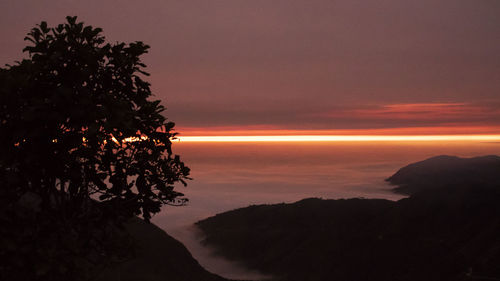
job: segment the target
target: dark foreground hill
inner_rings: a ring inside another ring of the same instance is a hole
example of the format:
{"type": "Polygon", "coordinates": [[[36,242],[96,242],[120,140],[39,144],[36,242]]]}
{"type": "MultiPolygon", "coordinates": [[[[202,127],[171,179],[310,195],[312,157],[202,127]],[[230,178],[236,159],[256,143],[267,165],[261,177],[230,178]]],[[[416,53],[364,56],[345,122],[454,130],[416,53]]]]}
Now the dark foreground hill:
{"type": "Polygon", "coordinates": [[[134,219],[125,227],[135,241],[135,256],[130,260],[115,265],[100,273],[95,281],[203,281],[226,281],[228,280],[204,270],[188,251],[185,246],[154,225],[146,223],[138,219],[134,219]]]}
{"type": "Polygon", "coordinates": [[[390,183],[399,186],[394,189],[396,192],[409,195],[426,188],[437,188],[449,186],[478,186],[482,187],[487,186],[500,186],[500,156],[492,155],[469,158],[461,158],[453,156],[442,155],[411,164],[402,168],[386,180],[390,183]]]}
{"type": "Polygon", "coordinates": [[[384,200],[364,199],[332,200],[307,199],[291,204],[266,205],[252,206],[220,214],[197,223],[206,235],[205,243],[217,247],[220,255],[243,262],[251,268],[276,276],[276,280],[357,280],[441,280],[459,281],[464,280],[500,280],[500,189],[458,187],[424,191],[396,202],[384,200]]]}

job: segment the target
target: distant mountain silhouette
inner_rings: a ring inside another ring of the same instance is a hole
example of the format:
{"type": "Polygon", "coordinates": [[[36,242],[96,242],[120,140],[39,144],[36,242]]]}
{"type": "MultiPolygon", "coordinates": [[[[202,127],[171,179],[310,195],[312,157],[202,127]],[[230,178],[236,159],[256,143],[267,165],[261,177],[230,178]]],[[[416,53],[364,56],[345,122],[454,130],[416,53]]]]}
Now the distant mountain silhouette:
{"type": "Polygon", "coordinates": [[[402,168],[386,180],[390,183],[399,186],[393,191],[404,194],[412,194],[426,188],[436,188],[448,186],[478,186],[483,187],[500,186],[500,156],[492,155],[469,158],[461,158],[454,156],[441,155],[408,165],[402,168]]]}
{"type": "Polygon", "coordinates": [[[487,179],[499,180],[496,171],[500,158],[495,155],[468,159],[448,156],[438,156],[403,168],[390,179],[398,183],[412,184],[411,196],[396,202],[377,199],[347,199],[335,200],[305,199],[292,204],[258,205],[223,213],[198,222],[198,226],[205,234],[205,243],[216,248],[219,254],[276,277],[276,280],[311,281],[335,280],[350,281],[366,280],[375,281],[380,280],[419,281],[424,280],[455,281],[478,280],[500,280],[500,189],[487,179]]]}

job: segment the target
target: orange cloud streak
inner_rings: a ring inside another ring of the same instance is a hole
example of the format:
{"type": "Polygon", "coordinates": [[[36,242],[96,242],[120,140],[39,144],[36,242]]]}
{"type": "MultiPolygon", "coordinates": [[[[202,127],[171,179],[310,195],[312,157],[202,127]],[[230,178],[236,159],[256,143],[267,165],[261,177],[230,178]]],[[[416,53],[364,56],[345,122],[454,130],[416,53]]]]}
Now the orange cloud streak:
{"type": "Polygon", "coordinates": [[[414,104],[397,104],[385,105],[379,108],[369,109],[361,109],[353,110],[352,114],[357,117],[382,119],[393,118],[403,120],[434,120],[454,118],[464,118],[476,116],[483,116],[486,114],[499,114],[498,110],[495,112],[486,112],[484,107],[466,104],[464,103],[416,103],[414,104]]]}
{"type": "Polygon", "coordinates": [[[490,107],[463,103],[413,103],[409,104],[392,104],[360,109],[351,109],[339,110],[329,113],[319,113],[319,115],[330,118],[345,118],[355,120],[380,120],[382,125],[386,119],[389,125],[400,119],[402,124],[412,124],[412,119],[417,124],[430,124],[418,126],[404,126],[393,128],[338,129],[294,129],[287,125],[266,125],[221,126],[205,127],[178,127],[181,136],[289,136],[311,135],[334,136],[359,135],[376,136],[443,135],[493,135],[500,134],[500,125],[485,125],[485,120],[491,120],[500,116],[500,110],[494,106],[490,107]]]}
{"type": "Polygon", "coordinates": [[[468,122],[476,120],[483,120],[489,118],[498,118],[500,111],[497,104],[493,105],[487,104],[480,105],[465,103],[410,103],[408,104],[392,104],[375,106],[364,108],[338,109],[333,111],[314,114],[316,115],[331,118],[344,118],[356,120],[382,120],[395,121],[399,120],[404,122],[419,121],[431,121],[435,123],[443,123],[452,120],[468,122]]]}

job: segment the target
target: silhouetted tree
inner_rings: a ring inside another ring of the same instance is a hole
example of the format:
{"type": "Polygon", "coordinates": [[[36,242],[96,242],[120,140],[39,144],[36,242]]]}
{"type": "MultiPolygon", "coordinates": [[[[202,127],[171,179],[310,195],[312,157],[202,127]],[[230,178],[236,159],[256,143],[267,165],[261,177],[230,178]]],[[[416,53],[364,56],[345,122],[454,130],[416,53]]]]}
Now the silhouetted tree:
{"type": "MultiPolygon", "coordinates": [[[[162,204],[184,204],[186,200],[181,193],[174,191],[174,184],[189,179],[189,170],[171,150],[174,123],[170,122],[161,114],[164,109],[159,100],[151,100],[150,84],[141,78],[147,75],[140,58],[150,47],[141,42],[108,44],[101,34],[102,29],[84,25],[74,17],[67,17],[67,22],[52,28],[43,22],[31,31],[25,39],[32,43],[23,50],[29,54],[29,58],[0,70],[0,201],[5,215],[0,223],[11,224],[10,230],[15,229],[11,217],[19,218],[24,209],[31,214],[23,217],[38,226],[29,228],[32,233],[20,234],[12,241],[6,228],[1,234],[0,248],[15,247],[15,239],[28,239],[32,237],[57,243],[65,235],[49,238],[46,232],[55,229],[78,238],[72,239],[83,245],[69,247],[71,251],[96,250],[101,256],[107,252],[104,246],[98,247],[100,234],[91,233],[98,228],[102,233],[107,224],[139,215],[148,221],[152,214],[159,212],[162,204]]],[[[36,269],[37,276],[43,276],[49,269],[43,267],[36,269]]],[[[60,270],[67,273],[72,267],[68,265],[60,270]]],[[[46,249],[41,245],[33,245],[38,249],[46,249]]],[[[60,253],[59,259],[68,253],[60,253]]],[[[18,228],[26,227],[21,223],[18,228]]]]}

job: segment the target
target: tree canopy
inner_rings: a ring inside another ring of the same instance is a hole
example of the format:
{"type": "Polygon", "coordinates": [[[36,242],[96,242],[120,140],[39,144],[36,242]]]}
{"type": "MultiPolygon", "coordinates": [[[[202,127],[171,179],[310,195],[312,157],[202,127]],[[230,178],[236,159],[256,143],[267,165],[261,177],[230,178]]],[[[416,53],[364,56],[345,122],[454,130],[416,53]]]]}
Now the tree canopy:
{"type": "MultiPolygon", "coordinates": [[[[185,180],[189,179],[189,169],[172,150],[172,141],[175,137],[174,123],[167,120],[162,114],[165,109],[158,100],[152,100],[150,84],[143,79],[148,75],[140,58],[150,47],[141,42],[107,44],[101,30],[77,21],[77,17],[67,17],[67,22],[50,28],[45,21],[31,30],[25,39],[31,43],[23,49],[30,57],[0,70],[0,182],[1,202],[4,208],[28,201],[29,208],[46,215],[48,219],[60,222],[63,227],[79,231],[86,230],[89,221],[116,221],[140,215],[147,221],[165,204],[183,205],[187,200],[182,194],[174,190],[174,183],[186,184],[185,180]]],[[[8,237],[2,233],[2,238],[8,237]]]]}
{"type": "Polygon", "coordinates": [[[13,195],[20,195],[27,191],[31,191],[45,198],[53,197],[73,204],[96,193],[100,201],[117,205],[125,212],[140,214],[146,219],[158,211],[162,203],[171,203],[183,195],[173,190],[173,184],[179,181],[183,183],[190,171],[171,150],[174,123],[168,121],[161,113],[164,109],[159,100],[148,100],[152,96],[150,85],[140,77],[147,74],[139,57],[150,48],[141,42],[106,44],[100,28],[93,28],[76,22],[76,17],[67,17],[68,22],[49,29],[44,21],[25,38],[33,44],[24,49],[31,57],[15,65],[1,70],[1,123],[0,128],[2,157],[0,165],[4,180],[3,185],[13,195]]]}

